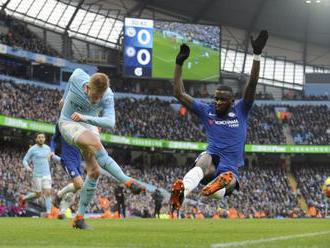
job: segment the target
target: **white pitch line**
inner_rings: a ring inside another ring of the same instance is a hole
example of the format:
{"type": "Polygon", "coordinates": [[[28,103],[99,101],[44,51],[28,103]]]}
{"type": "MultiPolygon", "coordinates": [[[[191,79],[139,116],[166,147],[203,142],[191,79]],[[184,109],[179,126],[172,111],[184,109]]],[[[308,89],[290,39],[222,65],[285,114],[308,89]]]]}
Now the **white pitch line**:
{"type": "Polygon", "coordinates": [[[245,246],[263,243],[273,242],[274,241],[287,240],[301,238],[330,234],[330,231],[326,231],[322,232],[319,232],[309,233],[294,235],[282,236],[270,238],[255,240],[249,240],[236,242],[224,243],[213,244],[212,243],[211,248],[213,248],[234,247],[245,246]]]}
{"type": "Polygon", "coordinates": [[[214,75],[210,76],[209,76],[203,79],[201,79],[201,81],[205,81],[209,79],[215,78],[219,78],[219,74],[214,75]]]}
{"type": "Polygon", "coordinates": [[[163,58],[159,56],[153,55],[156,59],[157,58],[162,61],[168,63],[173,63],[174,64],[175,59],[174,58],[170,59],[166,60],[168,59],[163,59],[163,58]]]}

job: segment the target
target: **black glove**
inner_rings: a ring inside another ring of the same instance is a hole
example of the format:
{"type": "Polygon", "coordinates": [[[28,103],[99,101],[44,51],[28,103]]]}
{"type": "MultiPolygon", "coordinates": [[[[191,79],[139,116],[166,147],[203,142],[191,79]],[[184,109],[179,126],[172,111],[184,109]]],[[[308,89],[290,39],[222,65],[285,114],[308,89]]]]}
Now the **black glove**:
{"type": "Polygon", "coordinates": [[[189,57],[190,53],[190,49],[188,45],[184,44],[183,43],[180,47],[180,50],[176,58],[176,64],[182,66],[185,60],[189,57]]]}
{"type": "Polygon", "coordinates": [[[259,36],[254,40],[252,36],[251,37],[251,44],[253,48],[253,53],[257,55],[260,55],[265,46],[268,39],[268,31],[264,30],[262,30],[259,34],[259,36]]]}

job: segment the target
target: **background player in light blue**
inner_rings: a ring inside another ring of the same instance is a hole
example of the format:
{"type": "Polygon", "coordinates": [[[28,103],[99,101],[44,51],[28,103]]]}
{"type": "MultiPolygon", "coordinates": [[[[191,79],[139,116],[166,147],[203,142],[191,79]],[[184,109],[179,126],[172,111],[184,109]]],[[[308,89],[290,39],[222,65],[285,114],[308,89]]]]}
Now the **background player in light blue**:
{"type": "Polygon", "coordinates": [[[176,58],[176,63],[174,79],[174,92],[177,99],[185,106],[197,115],[205,128],[208,143],[207,150],[201,154],[196,160],[195,167],[188,171],[182,180],[178,179],[173,183],[171,191],[171,199],[172,210],[178,210],[181,206],[185,197],[195,188],[201,183],[206,185],[202,190],[202,194],[206,196],[215,194],[219,197],[231,194],[234,190],[239,188],[238,180],[239,176],[238,168],[244,165],[244,148],[247,132],[247,122],[248,114],[255,98],[256,88],[258,80],[260,67],[260,58],[262,51],[266,44],[268,37],[268,31],[261,31],[255,41],[251,36],[251,42],[254,52],[254,58],[250,78],[242,98],[235,103],[232,89],[228,86],[221,86],[216,89],[213,103],[207,104],[198,100],[194,99],[185,92],[182,77],[182,66],[184,62],[189,56],[190,52],[190,48],[185,44],[181,45],[179,53],[176,58]]]}
{"type": "Polygon", "coordinates": [[[36,144],[30,147],[23,159],[23,163],[24,167],[27,171],[32,172],[32,192],[20,197],[19,202],[20,206],[24,208],[26,206],[26,202],[40,197],[43,193],[46,209],[47,214],[49,214],[51,210],[51,187],[52,183],[50,170],[49,163],[49,158],[51,150],[49,146],[45,144],[45,136],[42,132],[36,135],[36,144]],[[33,166],[33,170],[30,166],[31,163],[33,166]]]}
{"type": "Polygon", "coordinates": [[[73,227],[83,229],[88,228],[83,218],[87,206],[94,196],[100,171],[99,165],[106,171],[110,173],[118,182],[124,184],[134,193],[139,193],[145,190],[144,187],[131,178],[125,175],[117,163],[110,157],[100,141],[100,136],[97,127],[110,128],[115,126],[115,120],[114,99],[112,90],[109,87],[109,78],[104,73],[96,73],[90,77],[87,73],[80,69],[76,69],[71,76],[64,95],[64,104],[59,121],[59,125],[60,131],[64,139],[70,144],[77,146],[81,151],[86,164],[87,174],[80,196],[78,213],[73,221],[73,227]],[[102,111],[102,116],[99,115],[102,111]]]}

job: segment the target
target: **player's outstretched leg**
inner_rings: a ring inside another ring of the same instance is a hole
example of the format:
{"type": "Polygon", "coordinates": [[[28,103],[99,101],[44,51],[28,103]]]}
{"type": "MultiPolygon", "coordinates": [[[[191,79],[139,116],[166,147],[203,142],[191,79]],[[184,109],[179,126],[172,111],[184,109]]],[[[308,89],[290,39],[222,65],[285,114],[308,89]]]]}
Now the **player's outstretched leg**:
{"type": "Polygon", "coordinates": [[[72,227],[77,229],[81,229],[85,230],[90,229],[90,226],[86,224],[85,220],[83,216],[77,214],[74,218],[72,222],[72,227]]]}
{"type": "MultiPolygon", "coordinates": [[[[79,176],[81,175],[77,176],[72,179],[72,183],[70,183],[64,187],[59,191],[57,193],[54,198],[53,203],[53,204],[56,208],[60,208],[61,203],[62,199],[66,198],[68,196],[66,195],[71,195],[71,193],[75,194],[76,193],[82,188],[84,182],[81,176],[79,176]]],[[[75,173],[77,174],[81,172],[77,171],[75,173]]]]}
{"type": "Polygon", "coordinates": [[[26,200],[24,200],[24,196],[22,195],[20,195],[18,201],[19,207],[22,208],[26,208],[26,200]]]}
{"type": "Polygon", "coordinates": [[[44,188],[42,194],[43,192],[43,196],[45,204],[46,210],[46,214],[42,217],[46,217],[46,218],[50,215],[51,211],[52,204],[51,193],[51,189],[49,188],[44,188]]]}
{"type": "Polygon", "coordinates": [[[139,194],[145,192],[145,187],[138,182],[132,178],[130,178],[125,184],[126,187],[134,194],[139,194]]]}
{"type": "Polygon", "coordinates": [[[65,219],[66,217],[66,210],[73,204],[75,197],[75,193],[71,192],[70,192],[66,194],[65,194],[62,199],[59,206],[59,212],[58,219],[65,219]]]}
{"type": "Polygon", "coordinates": [[[57,208],[59,208],[62,198],[68,193],[73,192],[74,194],[77,190],[76,191],[74,184],[72,183],[70,183],[57,192],[53,200],[53,205],[57,208]]]}
{"type": "Polygon", "coordinates": [[[223,188],[213,193],[210,197],[212,197],[212,198],[217,200],[221,200],[225,197],[227,190],[226,188],[223,188]]]}
{"type": "Polygon", "coordinates": [[[77,214],[73,220],[72,225],[74,228],[81,229],[89,229],[89,226],[85,223],[84,216],[87,207],[94,196],[97,188],[98,179],[100,174],[100,169],[98,163],[97,163],[95,158],[94,153],[89,150],[84,150],[83,149],[82,154],[86,162],[86,165],[87,175],[84,182],[80,195],[79,205],[77,214]]]}
{"type": "Polygon", "coordinates": [[[183,179],[178,179],[172,184],[170,201],[172,206],[172,210],[177,210],[181,208],[183,202],[185,197],[194,189],[198,186],[199,182],[203,179],[204,175],[202,168],[198,166],[196,166],[190,170],[186,174],[183,179]]]}
{"type": "Polygon", "coordinates": [[[145,192],[145,187],[138,182],[132,178],[128,177],[122,170],[120,166],[116,163],[116,161],[109,156],[107,151],[102,146],[101,149],[97,150],[96,153],[96,159],[98,163],[101,167],[112,175],[119,183],[123,183],[133,194],[138,194],[142,192],[145,192]]]}
{"type": "Polygon", "coordinates": [[[211,195],[219,190],[223,188],[227,188],[229,185],[234,183],[234,180],[236,185],[236,180],[234,175],[233,172],[229,171],[227,172],[222,173],[216,177],[216,179],[211,182],[202,189],[202,195],[207,196],[211,195]]]}
{"type": "Polygon", "coordinates": [[[21,208],[25,208],[28,201],[30,201],[36,198],[39,198],[41,196],[41,192],[33,192],[29,193],[25,195],[20,195],[19,197],[18,204],[19,202],[19,207],[21,208]]]}
{"type": "Polygon", "coordinates": [[[171,190],[171,195],[170,202],[172,210],[176,210],[180,209],[185,197],[191,193],[199,184],[202,179],[206,176],[213,174],[215,169],[213,164],[211,155],[204,152],[197,158],[195,166],[187,172],[183,179],[184,180],[178,179],[173,183],[171,190]]]}
{"type": "Polygon", "coordinates": [[[78,212],[74,219],[73,220],[72,224],[73,228],[82,229],[89,229],[89,227],[86,223],[84,219],[84,215],[87,207],[90,202],[94,196],[97,186],[98,181],[98,177],[94,178],[87,176],[86,177],[80,196],[78,212]]]}
{"type": "Polygon", "coordinates": [[[178,179],[172,184],[171,191],[170,202],[171,212],[172,214],[175,210],[179,210],[184,200],[184,184],[182,179],[178,179]]]}

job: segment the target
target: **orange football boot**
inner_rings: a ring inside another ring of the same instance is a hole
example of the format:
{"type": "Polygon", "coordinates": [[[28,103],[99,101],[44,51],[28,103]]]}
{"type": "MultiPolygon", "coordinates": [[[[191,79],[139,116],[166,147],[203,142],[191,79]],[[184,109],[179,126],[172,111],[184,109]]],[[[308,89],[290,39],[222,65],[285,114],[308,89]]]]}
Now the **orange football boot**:
{"type": "Polygon", "coordinates": [[[135,180],[133,179],[128,180],[125,184],[125,186],[134,194],[138,194],[142,193],[146,191],[145,187],[135,180]]]}
{"type": "Polygon", "coordinates": [[[170,202],[172,206],[172,211],[177,210],[179,210],[183,202],[184,198],[184,186],[183,181],[182,179],[178,179],[172,184],[171,193],[170,202]]]}
{"type": "Polygon", "coordinates": [[[202,191],[202,195],[207,196],[211,195],[217,191],[225,187],[230,184],[230,183],[233,179],[234,175],[231,171],[228,171],[217,176],[217,178],[204,187],[203,187],[202,191]]]}

